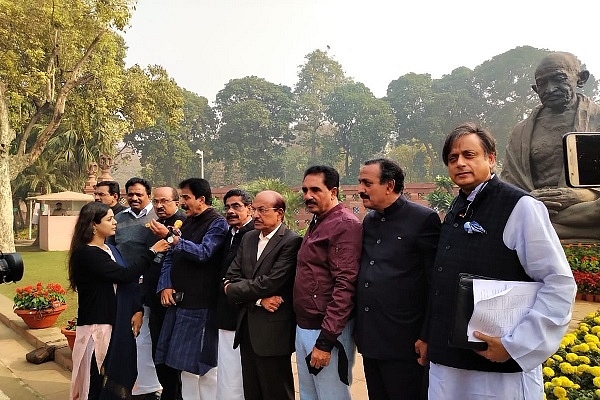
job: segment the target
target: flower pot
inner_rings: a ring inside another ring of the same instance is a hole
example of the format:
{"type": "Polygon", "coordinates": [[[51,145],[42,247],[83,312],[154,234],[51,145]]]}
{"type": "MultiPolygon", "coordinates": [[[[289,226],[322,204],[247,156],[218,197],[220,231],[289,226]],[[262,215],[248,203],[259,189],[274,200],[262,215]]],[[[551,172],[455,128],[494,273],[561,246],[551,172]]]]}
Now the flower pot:
{"type": "Polygon", "coordinates": [[[69,346],[72,351],[73,349],[76,336],[76,331],[74,330],[68,330],[63,327],[62,329],[61,327],[61,332],[66,338],[69,346]]]}
{"type": "Polygon", "coordinates": [[[577,292],[575,298],[575,300],[582,300],[583,298],[583,293],[579,292],[577,292]]]}
{"type": "Polygon", "coordinates": [[[594,302],[600,302],[600,294],[594,294],[594,302]]]}
{"type": "Polygon", "coordinates": [[[21,317],[27,326],[31,329],[36,329],[47,328],[53,325],[56,321],[61,312],[67,308],[66,304],[61,305],[61,306],[53,308],[49,308],[41,310],[29,310],[15,309],[14,312],[21,317]]]}

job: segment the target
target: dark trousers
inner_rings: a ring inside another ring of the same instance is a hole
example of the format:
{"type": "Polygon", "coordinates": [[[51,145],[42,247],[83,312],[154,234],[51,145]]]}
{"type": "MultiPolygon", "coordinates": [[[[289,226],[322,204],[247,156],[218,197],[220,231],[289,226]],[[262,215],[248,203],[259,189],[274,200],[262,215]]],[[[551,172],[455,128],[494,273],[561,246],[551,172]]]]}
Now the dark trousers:
{"type": "Polygon", "coordinates": [[[250,342],[247,324],[245,319],[242,324],[242,333],[240,349],[244,395],[245,400],[294,400],[295,396],[294,391],[294,386],[291,362],[291,355],[281,356],[260,356],[255,353],[250,342]]]}
{"type": "Polygon", "coordinates": [[[374,400],[423,400],[427,399],[427,391],[424,382],[426,378],[425,373],[425,368],[421,366],[414,360],[379,360],[368,358],[363,356],[363,363],[369,399],[374,400]]]}
{"type": "MultiPolygon", "coordinates": [[[[161,396],[162,400],[181,400],[181,390],[180,371],[172,368],[164,364],[155,365],[158,380],[163,388],[161,396]]],[[[156,296],[152,299],[147,299],[147,306],[150,308],[149,327],[152,343],[152,355],[154,360],[157,345],[167,308],[160,303],[158,296],[156,296]]]]}

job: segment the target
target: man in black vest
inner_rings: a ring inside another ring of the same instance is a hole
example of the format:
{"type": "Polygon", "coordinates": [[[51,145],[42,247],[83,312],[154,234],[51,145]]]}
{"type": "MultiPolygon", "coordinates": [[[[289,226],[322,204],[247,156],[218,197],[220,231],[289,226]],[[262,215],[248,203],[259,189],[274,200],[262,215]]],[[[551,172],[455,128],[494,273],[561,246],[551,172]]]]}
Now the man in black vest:
{"type": "MultiPolygon", "coordinates": [[[[219,290],[219,294],[217,306],[217,324],[219,331],[217,382],[217,400],[244,400],[242,377],[242,369],[239,348],[233,348],[239,306],[229,301],[223,290],[219,290]]],[[[225,216],[230,228],[225,239],[222,252],[223,261],[219,276],[220,280],[224,279],[229,266],[235,257],[243,236],[248,232],[254,230],[254,222],[252,218],[252,197],[248,192],[236,188],[228,191],[223,198],[225,216]]]]}
{"type": "MultiPolygon", "coordinates": [[[[181,207],[185,210],[187,218],[181,228],[181,236],[170,234],[166,239],[172,247],[165,256],[157,289],[160,293],[162,306],[168,307],[158,343],[155,358],[157,364],[163,363],[181,372],[182,396],[183,400],[214,400],[216,396],[217,333],[215,317],[218,287],[216,283],[221,264],[220,250],[228,230],[228,225],[225,219],[211,207],[212,201],[211,190],[208,181],[200,178],[190,178],[180,183],[181,193],[180,197],[181,207]]],[[[159,223],[151,220],[151,227],[156,229],[159,223]]]]}
{"type": "Polygon", "coordinates": [[[450,178],[461,188],[443,223],[435,262],[431,274],[428,350],[428,357],[431,362],[429,380],[429,399],[540,399],[544,396],[541,365],[558,347],[571,319],[571,310],[576,289],[571,271],[557,236],[551,224],[545,206],[522,190],[499,180],[494,171],[496,156],[495,141],[488,131],[472,123],[466,123],[449,132],[443,148],[443,161],[447,165],[450,178]],[[512,332],[501,337],[492,337],[476,331],[473,335],[487,344],[487,349],[480,351],[450,347],[448,340],[454,314],[455,295],[459,273],[468,273],[498,280],[519,281],[534,281],[542,283],[531,309],[516,325],[512,332]]]}

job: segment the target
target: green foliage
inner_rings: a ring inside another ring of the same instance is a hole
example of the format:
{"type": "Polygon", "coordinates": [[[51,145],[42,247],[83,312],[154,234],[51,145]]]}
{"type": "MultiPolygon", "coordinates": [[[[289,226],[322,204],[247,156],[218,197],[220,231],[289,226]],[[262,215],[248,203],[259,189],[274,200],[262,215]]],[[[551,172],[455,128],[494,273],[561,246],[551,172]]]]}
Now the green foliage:
{"type": "Polygon", "coordinates": [[[361,83],[350,82],[336,87],[323,103],[327,106],[326,114],[335,127],[332,143],[325,153],[330,159],[343,161],[343,168],[340,172],[340,179],[342,183],[348,183],[356,181],[362,161],[382,153],[393,129],[394,119],[390,106],[386,101],[377,99],[365,85],[361,83]]]}
{"type": "Polygon", "coordinates": [[[573,271],[591,272],[596,273],[600,272],[600,247],[596,244],[567,244],[563,245],[563,248],[568,261],[573,271]]]}
{"type": "MultiPolygon", "coordinates": [[[[21,254],[25,267],[24,275],[22,280],[16,284],[13,283],[0,285],[0,294],[12,299],[14,295],[16,287],[31,285],[33,286],[40,282],[56,282],[64,288],[68,287],[69,283],[67,277],[66,261],[67,251],[60,251],[46,252],[30,246],[28,247],[17,247],[17,251],[21,254]]],[[[70,290],[69,289],[65,295],[66,302],[69,306],[67,312],[63,312],[58,318],[57,326],[63,326],[67,320],[75,316],[77,308],[77,293],[70,290]]]]}
{"type": "Polygon", "coordinates": [[[35,286],[33,285],[17,288],[13,299],[14,303],[14,309],[29,310],[41,310],[54,307],[57,303],[60,305],[67,303],[65,297],[66,292],[59,283],[49,283],[44,286],[40,281],[35,286]]]}
{"type": "Polygon", "coordinates": [[[258,77],[252,76],[232,80],[217,94],[216,107],[217,112],[220,116],[219,128],[214,141],[213,156],[218,160],[224,161],[225,174],[228,175],[231,167],[230,162],[237,160],[243,165],[244,181],[272,176],[273,171],[282,171],[282,155],[285,147],[293,137],[290,128],[293,117],[293,107],[291,89],[285,86],[276,85],[258,77]]]}
{"type": "Polygon", "coordinates": [[[426,196],[426,200],[429,202],[431,207],[438,212],[445,212],[449,211],[452,201],[454,197],[453,188],[453,182],[449,177],[445,176],[437,175],[435,180],[436,187],[434,191],[426,196]]]}

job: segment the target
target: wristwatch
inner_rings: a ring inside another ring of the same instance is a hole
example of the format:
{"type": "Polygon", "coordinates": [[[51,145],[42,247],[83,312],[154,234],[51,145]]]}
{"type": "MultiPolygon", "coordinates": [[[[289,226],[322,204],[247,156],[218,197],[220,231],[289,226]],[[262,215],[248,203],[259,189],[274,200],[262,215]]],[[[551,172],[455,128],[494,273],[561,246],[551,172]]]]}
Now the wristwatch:
{"type": "Polygon", "coordinates": [[[166,240],[169,245],[173,245],[174,241],[174,234],[170,232],[164,239],[165,240],[166,240]]]}

